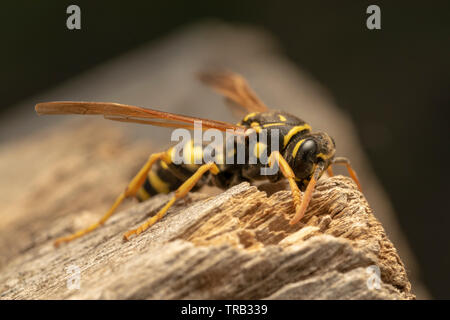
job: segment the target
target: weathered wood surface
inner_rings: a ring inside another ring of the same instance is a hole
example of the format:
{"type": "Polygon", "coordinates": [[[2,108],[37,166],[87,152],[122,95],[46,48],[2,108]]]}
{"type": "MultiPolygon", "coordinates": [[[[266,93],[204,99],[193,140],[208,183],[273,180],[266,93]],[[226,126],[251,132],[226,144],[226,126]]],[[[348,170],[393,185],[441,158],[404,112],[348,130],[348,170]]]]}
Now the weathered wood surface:
{"type": "Polygon", "coordinates": [[[0,290],[2,299],[66,299],[70,298],[105,299],[263,299],[404,299],[413,297],[404,267],[393,245],[387,238],[379,222],[375,219],[363,197],[348,178],[338,176],[320,181],[304,223],[292,226],[287,223],[294,213],[289,191],[280,191],[270,196],[244,183],[216,196],[191,195],[186,203],[182,201],[160,222],[146,232],[128,242],[122,241],[122,232],[140,223],[159,208],[169,197],[162,195],[117,214],[101,229],[58,249],[53,248],[50,238],[61,236],[75,227],[70,218],[63,218],[57,221],[45,232],[47,236],[5,267],[0,275],[0,290]],[[66,269],[76,265],[80,270],[80,290],[68,290],[67,282],[71,275],[66,269]],[[366,269],[375,265],[381,269],[381,287],[369,289],[370,275],[366,269]]]}

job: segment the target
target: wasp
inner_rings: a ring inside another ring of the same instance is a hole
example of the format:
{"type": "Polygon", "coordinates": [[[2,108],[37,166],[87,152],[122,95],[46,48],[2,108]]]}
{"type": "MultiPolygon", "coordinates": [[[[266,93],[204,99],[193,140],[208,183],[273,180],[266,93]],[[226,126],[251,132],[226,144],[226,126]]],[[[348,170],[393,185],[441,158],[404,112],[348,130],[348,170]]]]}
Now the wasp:
{"type": "MultiPolygon", "coordinates": [[[[350,175],[361,191],[361,187],[356,174],[347,158],[335,156],[336,147],[334,139],[323,131],[312,131],[311,126],[298,117],[283,111],[269,109],[249,86],[245,78],[238,74],[228,71],[217,70],[199,73],[199,79],[204,83],[223,96],[234,111],[239,110],[246,114],[238,124],[177,114],[123,104],[98,102],[76,102],[70,101],[38,103],[34,108],[39,115],[79,114],[86,115],[103,115],[106,119],[125,122],[130,122],[165,127],[194,129],[196,121],[200,121],[203,129],[216,129],[224,132],[232,130],[244,132],[244,139],[239,140],[248,155],[252,153],[258,158],[263,148],[270,156],[267,164],[251,164],[246,156],[244,163],[240,164],[235,161],[218,163],[202,161],[197,164],[191,162],[179,163],[173,162],[173,147],[165,151],[151,154],[143,166],[99,221],[82,230],[58,239],[54,242],[55,246],[74,240],[98,228],[106,222],[126,198],[133,197],[143,201],[157,194],[174,192],[172,197],[157,213],[135,229],[130,230],[122,236],[127,240],[134,235],[139,235],[161,219],[175,202],[206,183],[225,189],[244,181],[268,180],[272,183],[284,178],[288,181],[295,209],[295,213],[289,224],[294,224],[301,220],[304,215],[312,196],[317,181],[326,170],[332,176],[332,165],[337,164],[345,165],[350,175]],[[280,148],[271,151],[271,146],[260,141],[252,148],[247,138],[251,134],[265,129],[269,136],[277,129],[280,148]],[[261,166],[273,166],[276,163],[279,169],[273,175],[261,175],[261,166]]],[[[192,152],[184,153],[193,158],[202,153],[202,146],[198,151],[191,140],[184,146],[192,152]]],[[[234,149],[239,147],[236,140],[233,145],[234,149]]]]}

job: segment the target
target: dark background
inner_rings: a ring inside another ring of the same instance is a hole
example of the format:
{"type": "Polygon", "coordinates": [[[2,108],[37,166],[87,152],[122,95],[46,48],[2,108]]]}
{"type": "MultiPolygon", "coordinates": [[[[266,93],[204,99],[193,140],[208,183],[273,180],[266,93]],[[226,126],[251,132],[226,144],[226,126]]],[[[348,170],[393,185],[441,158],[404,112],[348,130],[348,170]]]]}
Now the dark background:
{"type": "Polygon", "coordinates": [[[450,1],[415,2],[407,1],[296,1],[289,2],[269,1],[205,2],[183,1],[36,1],[1,2],[0,33],[2,46],[0,52],[1,76],[0,89],[0,116],[5,117],[13,104],[103,62],[188,24],[207,18],[217,18],[227,22],[245,23],[262,27],[276,38],[287,56],[321,82],[333,95],[338,105],[352,116],[371,163],[390,197],[409,242],[419,261],[425,282],[434,298],[450,298],[450,243],[447,232],[450,218],[446,197],[450,194],[448,178],[448,140],[449,136],[447,110],[450,106],[450,1]],[[81,6],[82,26],[81,31],[69,31],[65,26],[67,16],[66,9],[71,3],[81,6]],[[378,4],[381,8],[382,30],[371,31],[366,28],[366,9],[369,4],[378,4]]]}

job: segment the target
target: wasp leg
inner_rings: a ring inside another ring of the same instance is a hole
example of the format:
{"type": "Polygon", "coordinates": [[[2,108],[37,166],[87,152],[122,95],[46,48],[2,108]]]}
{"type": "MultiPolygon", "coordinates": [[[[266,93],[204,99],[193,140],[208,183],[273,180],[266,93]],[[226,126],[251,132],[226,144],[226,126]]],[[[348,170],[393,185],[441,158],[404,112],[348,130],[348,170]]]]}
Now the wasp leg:
{"type": "Polygon", "coordinates": [[[295,175],[292,169],[287,162],[277,150],[271,153],[269,160],[269,165],[272,166],[272,162],[273,158],[278,162],[280,170],[284,176],[288,181],[291,189],[294,204],[297,212],[301,207],[302,201],[302,197],[301,192],[295,180],[295,175]]]}
{"type": "Polygon", "coordinates": [[[349,173],[349,174],[354,181],[358,187],[359,191],[363,192],[358,178],[356,173],[351,166],[350,162],[347,158],[343,157],[338,157],[333,160],[332,164],[340,164],[345,165],[349,173]]]}
{"type": "Polygon", "coordinates": [[[291,224],[291,225],[296,223],[302,219],[305,213],[311,199],[315,186],[320,174],[323,170],[323,166],[319,165],[316,165],[312,176],[304,193],[304,198],[299,209],[297,210],[295,215],[289,223],[291,224]]]}
{"type": "Polygon", "coordinates": [[[332,166],[330,166],[332,165],[328,166],[327,171],[328,176],[330,177],[334,176],[333,169],[332,171],[332,166]]]}
{"type": "Polygon", "coordinates": [[[68,236],[59,238],[53,243],[57,247],[62,243],[69,242],[86,234],[94,230],[99,227],[108,220],[109,217],[114,213],[118,206],[122,203],[124,199],[135,196],[137,192],[145,181],[146,178],[150,170],[155,162],[161,159],[164,161],[170,162],[170,156],[165,152],[160,153],[156,153],[151,155],[145,164],[140,170],[137,174],[128,185],[126,189],[118,196],[112,206],[104,215],[99,221],[93,224],[85,229],[80,230],[68,236]]]}
{"type": "Polygon", "coordinates": [[[215,163],[211,162],[203,165],[198,168],[196,172],[179,187],[175,192],[174,196],[168,202],[159,212],[137,228],[130,230],[123,235],[124,239],[128,241],[133,234],[138,235],[149,228],[163,217],[171,206],[175,203],[175,201],[186,196],[190,190],[194,187],[199,180],[205,173],[209,171],[213,174],[218,174],[219,170],[215,163]]]}

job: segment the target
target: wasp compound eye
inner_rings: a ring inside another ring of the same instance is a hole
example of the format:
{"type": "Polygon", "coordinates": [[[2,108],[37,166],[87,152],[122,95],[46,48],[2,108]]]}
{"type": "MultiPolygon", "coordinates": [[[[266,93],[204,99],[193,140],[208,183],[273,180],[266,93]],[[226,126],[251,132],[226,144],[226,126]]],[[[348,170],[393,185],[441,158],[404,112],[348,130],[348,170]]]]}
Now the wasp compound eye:
{"type": "Polygon", "coordinates": [[[317,151],[317,147],[316,142],[310,139],[309,139],[305,141],[301,144],[298,154],[297,158],[298,157],[303,161],[307,161],[313,157],[316,153],[317,151]]]}

